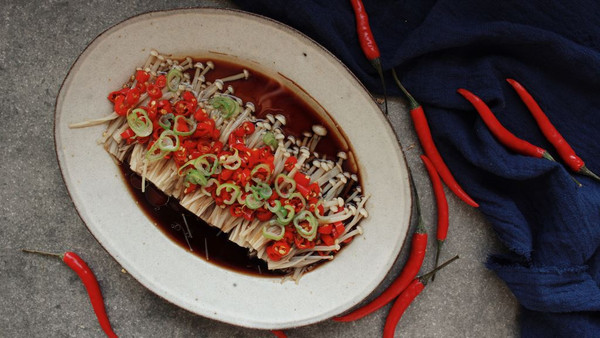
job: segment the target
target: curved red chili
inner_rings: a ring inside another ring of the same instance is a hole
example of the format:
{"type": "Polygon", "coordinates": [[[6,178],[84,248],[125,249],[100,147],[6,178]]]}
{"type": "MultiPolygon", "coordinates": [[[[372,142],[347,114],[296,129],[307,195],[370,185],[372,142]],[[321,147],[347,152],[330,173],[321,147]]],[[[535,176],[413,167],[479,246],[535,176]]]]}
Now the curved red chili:
{"type": "Polygon", "coordinates": [[[560,156],[570,168],[572,171],[579,173],[584,174],[600,181],[600,178],[586,167],[584,162],[575,152],[569,144],[554,126],[547,116],[533,97],[520,83],[513,79],[505,79],[515,90],[528,109],[531,113],[542,132],[546,138],[555,148],[560,156]]]}
{"type": "Polygon", "coordinates": [[[410,284],[407,289],[403,291],[394,303],[386,319],[383,335],[384,338],[393,338],[397,324],[405,311],[412,302],[421,292],[425,288],[425,284],[422,283],[420,279],[416,278],[410,284]]]}
{"type": "MultiPolygon", "coordinates": [[[[421,158],[425,166],[430,178],[436,201],[437,209],[437,248],[435,260],[435,266],[438,266],[441,249],[444,242],[447,236],[449,225],[449,214],[448,205],[441,180],[432,163],[427,156],[421,154],[421,158]]],[[[431,279],[434,280],[436,274],[434,274],[431,279]]]]}
{"type": "Polygon", "coordinates": [[[374,312],[390,302],[405,290],[418,273],[422,265],[426,253],[427,241],[428,237],[421,214],[420,201],[411,175],[409,174],[411,185],[415,195],[416,207],[416,213],[418,218],[418,222],[416,230],[412,237],[410,254],[408,259],[400,274],[388,288],[384,292],[371,302],[343,316],[333,318],[334,321],[343,322],[353,321],[364,317],[374,312]]]}
{"type": "Polygon", "coordinates": [[[100,325],[108,337],[118,337],[113,331],[106,312],[102,295],[99,285],[93,273],[83,259],[73,252],[66,252],[63,254],[57,254],[31,250],[22,249],[26,252],[47,255],[61,258],[65,264],[78,274],[84,285],[89,296],[91,303],[100,325]]]}
{"type": "Polygon", "coordinates": [[[404,87],[400,82],[396,74],[394,69],[392,69],[392,74],[396,83],[400,88],[408,100],[410,105],[410,112],[416,134],[425,153],[434,165],[437,171],[450,190],[458,197],[466,203],[474,207],[478,207],[479,206],[462,188],[455,179],[442,158],[433,140],[429,126],[422,107],[404,87]]]}
{"type": "Polygon", "coordinates": [[[381,63],[380,52],[374,38],[369,22],[368,16],[361,0],[350,0],[355,15],[356,23],[356,29],[362,51],[366,57],[377,71],[380,78],[384,93],[385,107],[385,113],[388,113],[386,86],[383,74],[383,68],[381,63]]]}
{"type": "Polygon", "coordinates": [[[407,288],[400,295],[394,303],[386,319],[383,335],[384,338],[393,338],[396,327],[404,312],[416,297],[422,292],[426,285],[429,278],[439,270],[451,263],[460,257],[456,256],[424,275],[420,277],[413,279],[407,288]]]}
{"type": "Polygon", "coordinates": [[[470,91],[460,88],[457,92],[461,95],[473,105],[485,124],[500,143],[512,150],[520,154],[526,155],[538,158],[545,158],[554,161],[551,155],[544,149],[534,145],[525,140],[519,138],[512,133],[501,124],[484,101],[470,91]]]}

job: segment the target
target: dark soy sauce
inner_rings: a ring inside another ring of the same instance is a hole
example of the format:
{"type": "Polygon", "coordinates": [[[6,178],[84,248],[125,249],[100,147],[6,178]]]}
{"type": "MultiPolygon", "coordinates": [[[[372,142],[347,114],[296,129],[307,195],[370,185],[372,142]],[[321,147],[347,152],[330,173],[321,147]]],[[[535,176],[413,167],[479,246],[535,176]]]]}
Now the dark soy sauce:
{"type": "MultiPolygon", "coordinates": [[[[211,226],[180,205],[178,201],[165,195],[151,183],[146,182],[145,192],[141,191],[141,177],[130,170],[129,165],[119,165],[125,181],[137,203],[154,224],[167,236],[183,248],[201,258],[228,269],[247,274],[265,276],[284,276],[285,272],[268,270],[266,262],[250,255],[248,250],[228,240],[228,234],[222,233],[218,228],[211,226]]],[[[248,80],[241,80],[230,83],[235,89],[234,95],[239,97],[245,102],[253,102],[256,108],[255,117],[264,118],[268,113],[284,115],[288,121],[283,133],[287,135],[302,136],[302,132],[311,130],[312,125],[319,124],[327,126],[312,107],[279,82],[249,68],[251,75],[248,80]]],[[[319,142],[316,151],[320,154],[325,154],[331,159],[335,160],[338,151],[347,151],[342,141],[335,138],[331,132],[319,142]]],[[[221,60],[212,60],[216,67],[206,75],[207,81],[211,81],[238,73],[245,67],[221,60]]],[[[207,60],[195,60],[203,63],[207,60]]]]}

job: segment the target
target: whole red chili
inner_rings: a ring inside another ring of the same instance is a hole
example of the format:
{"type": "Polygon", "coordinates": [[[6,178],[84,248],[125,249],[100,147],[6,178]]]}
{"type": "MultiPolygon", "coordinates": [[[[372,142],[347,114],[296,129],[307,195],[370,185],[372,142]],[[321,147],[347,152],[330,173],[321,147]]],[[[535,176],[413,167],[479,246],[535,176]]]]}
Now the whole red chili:
{"type": "Polygon", "coordinates": [[[507,81],[515,90],[521,99],[525,104],[531,113],[545,137],[555,148],[560,156],[570,168],[575,172],[589,176],[599,181],[600,181],[600,177],[599,177],[586,167],[584,162],[575,152],[569,144],[554,126],[536,101],[528,91],[517,81],[509,78],[507,81]]]}
{"type": "Polygon", "coordinates": [[[369,22],[368,16],[361,0],[350,0],[355,15],[356,23],[356,28],[360,45],[363,52],[366,57],[377,71],[381,81],[384,94],[385,109],[385,113],[388,113],[387,97],[386,88],[380,56],[380,52],[373,36],[369,22]]]}
{"type": "Polygon", "coordinates": [[[498,141],[510,149],[517,153],[538,158],[543,158],[554,161],[551,155],[544,149],[534,145],[525,140],[519,138],[512,133],[501,124],[484,101],[470,91],[460,88],[457,92],[464,97],[473,105],[480,116],[493,135],[498,139],[498,141]]]}
{"type": "Polygon", "coordinates": [[[343,322],[347,322],[357,320],[366,316],[376,311],[387,304],[403,292],[417,275],[422,265],[426,251],[428,237],[421,214],[420,201],[411,175],[409,174],[412,189],[415,195],[416,213],[418,218],[418,222],[416,230],[412,237],[410,254],[408,259],[400,274],[388,288],[379,296],[369,303],[343,316],[333,318],[334,321],[343,322]]]}
{"type": "Polygon", "coordinates": [[[394,303],[386,319],[383,335],[383,338],[393,338],[397,324],[405,311],[412,302],[423,290],[427,284],[429,278],[438,271],[460,257],[456,256],[454,257],[430,272],[420,277],[413,279],[407,288],[399,296],[394,303]]]}
{"type": "Polygon", "coordinates": [[[404,87],[399,80],[393,68],[392,74],[396,83],[408,100],[410,105],[410,113],[417,136],[426,155],[431,160],[440,176],[452,192],[458,197],[468,204],[474,207],[479,206],[462,188],[456,181],[451,172],[444,162],[433,140],[429,126],[422,107],[404,87]]]}
{"type": "MultiPolygon", "coordinates": [[[[421,158],[425,166],[431,181],[436,201],[437,209],[437,249],[435,259],[435,267],[437,267],[439,262],[440,253],[443,244],[447,236],[449,224],[449,214],[448,205],[441,180],[433,164],[427,156],[421,154],[421,158]]],[[[435,273],[432,277],[432,282],[435,278],[435,273]]]]}
{"type": "Polygon", "coordinates": [[[106,313],[102,294],[97,281],[93,273],[83,259],[73,252],[66,252],[63,254],[59,254],[23,249],[24,252],[33,253],[57,257],[63,260],[72,270],[76,272],[82,281],[88,293],[91,303],[101,327],[108,337],[118,337],[113,331],[106,313]]]}

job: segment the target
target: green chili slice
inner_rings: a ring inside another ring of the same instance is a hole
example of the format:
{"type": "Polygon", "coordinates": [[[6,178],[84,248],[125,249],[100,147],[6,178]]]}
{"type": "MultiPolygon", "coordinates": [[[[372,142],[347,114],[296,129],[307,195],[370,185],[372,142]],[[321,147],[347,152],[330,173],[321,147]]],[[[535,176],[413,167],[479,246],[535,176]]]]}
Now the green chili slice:
{"type": "Polygon", "coordinates": [[[232,183],[223,183],[225,184],[220,184],[218,188],[216,190],[216,194],[219,196],[224,188],[226,191],[231,193],[231,198],[223,201],[226,205],[230,205],[234,203],[236,200],[241,191],[240,190],[239,186],[236,185],[232,183]]]}
{"type": "Polygon", "coordinates": [[[228,119],[236,116],[240,112],[240,107],[239,103],[235,100],[227,96],[217,96],[210,99],[209,103],[216,109],[220,111],[224,119],[228,119]]]}
{"type": "Polygon", "coordinates": [[[127,114],[127,122],[129,126],[134,132],[137,136],[142,137],[148,136],[152,133],[153,129],[153,125],[145,110],[141,108],[138,108],[131,111],[127,114]]]}
{"type": "Polygon", "coordinates": [[[272,172],[270,167],[268,164],[264,163],[259,163],[261,164],[258,164],[252,169],[251,174],[252,179],[256,182],[268,182],[272,172]],[[266,171],[267,174],[264,181],[256,175],[261,173],[258,172],[263,170],[266,171]]]}
{"type": "Polygon", "coordinates": [[[274,149],[276,149],[278,146],[278,142],[275,137],[275,135],[273,132],[269,131],[268,131],[263,135],[262,139],[265,145],[272,147],[274,149]]]}
{"type": "Polygon", "coordinates": [[[198,170],[194,169],[193,169],[188,172],[186,176],[185,181],[194,184],[204,186],[206,185],[208,181],[206,177],[199,172],[198,170]]]}
{"type": "Polygon", "coordinates": [[[282,225],[286,225],[290,223],[294,218],[295,214],[295,209],[293,206],[289,205],[285,205],[277,211],[275,213],[277,216],[277,222],[282,225]]]}
{"type": "Polygon", "coordinates": [[[253,194],[248,194],[245,199],[244,204],[250,209],[255,210],[263,206],[264,202],[264,201],[261,200],[256,198],[253,194]]]}
{"type": "Polygon", "coordinates": [[[219,163],[217,156],[214,154],[204,154],[194,160],[194,167],[198,170],[204,175],[208,177],[214,174],[219,163]],[[208,160],[212,159],[212,163],[208,160]]]}
{"type": "Polygon", "coordinates": [[[167,74],[167,85],[170,91],[174,92],[177,91],[179,85],[183,77],[183,74],[181,70],[177,67],[173,67],[167,74]]]}
{"type": "Polygon", "coordinates": [[[296,183],[294,179],[291,178],[284,174],[279,174],[275,179],[275,189],[277,193],[280,197],[287,198],[291,196],[291,195],[294,191],[296,187],[296,183]],[[284,188],[288,188],[286,192],[284,192],[284,188]],[[281,183],[279,182],[282,181],[281,183]]]}
{"type": "Polygon", "coordinates": [[[234,154],[227,157],[227,159],[223,162],[222,163],[224,168],[231,170],[236,170],[241,167],[242,162],[241,158],[240,158],[238,149],[234,149],[234,154]]]}
{"type": "Polygon", "coordinates": [[[265,200],[269,199],[272,195],[272,188],[267,184],[262,182],[258,182],[257,185],[250,188],[252,190],[252,194],[256,199],[265,200]]]}
{"type": "Polygon", "coordinates": [[[174,134],[172,130],[164,130],[161,134],[151,147],[147,152],[145,156],[148,161],[152,162],[161,159],[167,154],[171,152],[175,151],[179,149],[180,143],[178,136],[174,134]]]}
{"type": "Polygon", "coordinates": [[[190,136],[191,135],[195,132],[197,125],[196,121],[195,120],[191,118],[187,118],[181,115],[175,116],[173,130],[176,135],[186,136],[190,136]],[[183,119],[187,124],[189,128],[189,131],[185,132],[181,131],[177,131],[178,120],[183,119]]]}
{"type": "Polygon", "coordinates": [[[293,222],[296,229],[299,234],[303,237],[310,241],[312,241],[316,237],[316,233],[318,225],[318,223],[315,217],[311,212],[307,210],[303,210],[294,218],[293,222]],[[305,225],[304,221],[307,221],[311,229],[305,229],[304,225],[305,225]]]}
{"type": "Polygon", "coordinates": [[[285,234],[285,226],[282,225],[272,220],[263,226],[262,232],[264,237],[268,239],[277,241],[278,240],[282,239],[285,234]],[[279,232],[277,233],[273,231],[274,228],[279,230],[279,232]]]}
{"type": "Polygon", "coordinates": [[[159,125],[164,129],[167,130],[171,129],[172,125],[173,125],[171,121],[173,120],[174,116],[174,114],[172,113],[167,113],[169,114],[161,115],[158,121],[159,125]]]}
{"type": "Polygon", "coordinates": [[[275,200],[274,202],[275,206],[271,206],[268,202],[267,205],[267,209],[273,213],[275,213],[279,211],[282,208],[281,203],[279,200],[275,200]]]}

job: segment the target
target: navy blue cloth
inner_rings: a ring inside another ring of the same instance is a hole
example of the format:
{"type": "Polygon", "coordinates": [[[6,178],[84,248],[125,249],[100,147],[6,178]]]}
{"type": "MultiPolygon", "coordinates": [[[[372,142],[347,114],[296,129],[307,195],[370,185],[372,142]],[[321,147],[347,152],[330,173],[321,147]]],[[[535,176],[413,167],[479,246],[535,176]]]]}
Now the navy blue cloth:
{"type": "MultiPolygon", "coordinates": [[[[600,172],[600,1],[439,0],[364,1],[374,34],[381,50],[383,66],[388,72],[394,66],[405,85],[424,106],[433,135],[443,157],[461,185],[475,199],[509,253],[490,257],[487,264],[506,282],[522,306],[521,317],[522,337],[600,337],[600,182],[572,173],[584,186],[578,189],[564,164],[518,155],[498,143],[466,100],[455,92],[461,87],[471,90],[485,100],[502,123],[514,134],[546,149],[559,160],[556,150],[545,139],[527,109],[504,79],[510,76],[522,83],[538,101],[550,119],[592,171],[600,172]]],[[[242,9],[269,16],[300,30],[327,48],[345,63],[372,92],[381,93],[379,80],[359,48],[352,9],[347,0],[312,0],[276,2],[261,0],[236,0],[242,9]]],[[[388,87],[392,93],[399,94],[388,76],[388,87]]]]}

